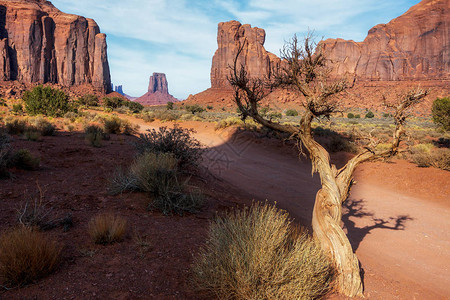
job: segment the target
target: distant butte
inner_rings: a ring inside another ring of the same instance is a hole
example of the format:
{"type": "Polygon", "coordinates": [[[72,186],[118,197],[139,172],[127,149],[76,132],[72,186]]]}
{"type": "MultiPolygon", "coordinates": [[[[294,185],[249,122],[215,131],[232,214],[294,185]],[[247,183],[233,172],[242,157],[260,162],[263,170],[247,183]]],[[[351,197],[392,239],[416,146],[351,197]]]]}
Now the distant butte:
{"type": "Polygon", "coordinates": [[[134,100],[135,101],[140,103],[144,105],[161,105],[165,104],[169,102],[178,102],[178,99],[174,98],[173,96],[169,94],[168,89],[168,82],[165,73],[153,73],[149,80],[148,92],[142,96],[134,100]]]}

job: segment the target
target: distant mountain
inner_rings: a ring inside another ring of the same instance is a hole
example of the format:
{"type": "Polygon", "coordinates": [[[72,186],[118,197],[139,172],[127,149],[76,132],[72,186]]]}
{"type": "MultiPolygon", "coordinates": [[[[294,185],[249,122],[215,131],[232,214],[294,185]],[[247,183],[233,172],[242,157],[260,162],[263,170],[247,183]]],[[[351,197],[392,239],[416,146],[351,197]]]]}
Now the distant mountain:
{"type": "Polygon", "coordinates": [[[142,96],[134,100],[135,101],[140,103],[144,105],[161,105],[165,104],[169,102],[178,102],[179,100],[170,95],[168,91],[168,84],[165,73],[154,73],[150,76],[149,83],[148,92],[142,96]]]}

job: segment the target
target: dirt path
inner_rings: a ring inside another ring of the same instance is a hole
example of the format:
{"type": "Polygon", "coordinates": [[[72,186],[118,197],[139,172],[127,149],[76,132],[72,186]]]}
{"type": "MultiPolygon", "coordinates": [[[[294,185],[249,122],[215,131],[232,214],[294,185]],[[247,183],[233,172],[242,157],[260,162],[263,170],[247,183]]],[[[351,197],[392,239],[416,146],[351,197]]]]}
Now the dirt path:
{"type": "MultiPolygon", "coordinates": [[[[392,163],[368,163],[361,166],[356,173],[357,184],[353,188],[347,205],[350,212],[342,217],[350,239],[364,269],[365,294],[367,299],[450,299],[450,279],[448,275],[450,267],[450,202],[450,173],[436,169],[420,169],[406,162],[399,161],[392,163]]],[[[248,133],[232,134],[230,130],[215,132],[213,124],[194,122],[185,122],[182,126],[197,129],[196,137],[209,147],[204,164],[218,177],[251,195],[257,200],[268,200],[287,210],[297,220],[306,226],[310,223],[314,198],[320,184],[317,176],[311,177],[310,163],[305,159],[300,161],[293,150],[282,146],[276,141],[253,139],[248,133]]],[[[158,123],[146,124],[140,120],[133,120],[141,125],[141,130],[158,127],[165,124],[158,123]]],[[[338,296],[332,296],[333,299],[343,299],[338,296]]]]}

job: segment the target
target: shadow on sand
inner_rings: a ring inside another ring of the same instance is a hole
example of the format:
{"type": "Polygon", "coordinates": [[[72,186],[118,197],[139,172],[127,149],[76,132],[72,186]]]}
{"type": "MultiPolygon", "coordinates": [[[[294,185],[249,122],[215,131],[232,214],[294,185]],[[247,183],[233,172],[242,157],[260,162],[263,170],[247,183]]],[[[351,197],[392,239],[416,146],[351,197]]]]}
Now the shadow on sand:
{"type": "Polygon", "coordinates": [[[386,219],[376,217],[374,212],[367,211],[363,199],[356,200],[354,199],[348,199],[343,206],[344,212],[342,218],[342,222],[344,223],[344,227],[347,231],[347,235],[354,251],[356,251],[366,235],[370,234],[375,229],[401,230],[405,230],[405,222],[415,220],[408,215],[399,215],[395,217],[390,217],[386,219]],[[363,219],[370,219],[370,224],[359,228],[353,220],[354,218],[363,219]]]}

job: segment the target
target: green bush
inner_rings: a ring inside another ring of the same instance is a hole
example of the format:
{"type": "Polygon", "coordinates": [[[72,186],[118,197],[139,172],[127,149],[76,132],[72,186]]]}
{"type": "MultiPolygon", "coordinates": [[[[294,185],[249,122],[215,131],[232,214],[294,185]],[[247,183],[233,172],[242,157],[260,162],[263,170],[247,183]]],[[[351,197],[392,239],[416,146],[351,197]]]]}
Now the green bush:
{"type": "Polygon", "coordinates": [[[374,113],[370,111],[366,113],[365,118],[374,118],[374,113]]]}
{"type": "Polygon", "coordinates": [[[99,98],[95,95],[91,94],[87,94],[78,98],[77,102],[81,105],[88,106],[98,106],[99,104],[99,98]]]}
{"type": "Polygon", "coordinates": [[[393,116],[389,113],[384,113],[382,114],[383,118],[388,118],[393,116]]]}
{"type": "Polygon", "coordinates": [[[213,106],[209,105],[208,104],[206,108],[208,109],[206,110],[212,110],[213,108],[213,106]]]}
{"type": "Polygon", "coordinates": [[[189,105],[185,107],[186,111],[187,111],[193,114],[197,113],[201,113],[201,112],[205,111],[205,109],[199,105],[197,104],[193,104],[195,105],[189,105]]]}
{"type": "Polygon", "coordinates": [[[348,113],[347,116],[347,118],[351,119],[356,117],[355,116],[353,113],[348,113]]]}
{"type": "Polygon", "coordinates": [[[267,116],[270,120],[275,119],[280,119],[282,118],[282,114],[279,112],[271,112],[267,114],[267,116]]]}
{"type": "Polygon", "coordinates": [[[298,114],[297,110],[291,109],[290,109],[286,111],[286,116],[298,116],[298,114]]]}
{"type": "Polygon", "coordinates": [[[252,207],[227,213],[224,217],[218,218],[211,224],[206,244],[201,248],[200,253],[193,266],[193,282],[199,291],[205,291],[217,299],[317,299],[326,294],[330,290],[334,276],[334,272],[328,259],[310,236],[303,230],[296,230],[286,212],[280,210],[270,205],[253,204],[252,207]]]}
{"type": "Polygon", "coordinates": [[[166,108],[168,110],[172,110],[174,106],[174,103],[169,101],[168,103],[167,101],[166,108]]]}
{"type": "Polygon", "coordinates": [[[39,168],[40,160],[38,157],[34,157],[29,150],[25,149],[20,149],[12,155],[11,160],[11,165],[20,169],[27,170],[35,170],[39,168]]]}
{"type": "Polygon", "coordinates": [[[132,112],[137,113],[143,110],[144,106],[139,103],[130,101],[122,98],[120,97],[104,97],[103,100],[103,105],[107,108],[113,109],[117,109],[122,107],[124,106],[130,109],[132,112]]]}
{"type": "Polygon", "coordinates": [[[0,99],[0,106],[8,107],[7,106],[7,104],[5,99],[1,98],[0,99]]]}
{"type": "Polygon", "coordinates": [[[121,132],[121,119],[116,116],[109,116],[104,119],[103,118],[104,128],[105,132],[109,134],[120,134],[121,132]]]}
{"type": "Polygon", "coordinates": [[[74,108],[69,102],[69,96],[62,91],[58,89],[54,89],[50,87],[37,86],[33,90],[24,92],[23,98],[25,105],[26,112],[31,115],[35,115],[40,114],[49,116],[58,117],[62,116],[69,111],[74,110],[74,108]]]}
{"type": "Polygon", "coordinates": [[[148,131],[146,134],[140,134],[139,140],[135,145],[139,153],[151,152],[158,153],[172,153],[179,162],[181,167],[197,165],[202,156],[203,150],[199,141],[195,139],[192,135],[195,131],[191,129],[180,128],[176,123],[173,128],[161,127],[157,130],[153,129],[148,131]]]}
{"type": "Polygon", "coordinates": [[[12,109],[13,113],[18,114],[23,112],[23,105],[19,103],[20,104],[13,104],[13,105],[12,109]]]}
{"type": "Polygon", "coordinates": [[[31,128],[24,132],[24,138],[30,141],[40,141],[42,136],[42,134],[37,129],[31,128]]]}
{"type": "Polygon", "coordinates": [[[360,114],[355,114],[354,118],[355,117],[357,119],[361,118],[360,114]]]}
{"type": "Polygon", "coordinates": [[[433,102],[432,109],[432,116],[433,122],[446,131],[450,131],[450,99],[449,97],[446,97],[442,98],[438,98],[433,102]]]}

